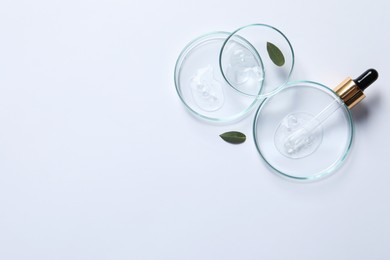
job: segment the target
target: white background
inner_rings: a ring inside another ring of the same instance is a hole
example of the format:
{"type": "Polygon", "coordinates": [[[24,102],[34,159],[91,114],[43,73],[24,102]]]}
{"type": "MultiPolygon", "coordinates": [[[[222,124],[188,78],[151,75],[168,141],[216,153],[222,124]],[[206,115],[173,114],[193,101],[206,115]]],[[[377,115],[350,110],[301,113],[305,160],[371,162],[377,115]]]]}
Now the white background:
{"type": "Polygon", "coordinates": [[[389,83],[390,1],[297,1],[201,0],[186,2],[177,0],[155,1],[116,0],[96,1],[28,1],[0,0],[0,259],[73,259],[195,260],[244,259],[390,259],[390,181],[389,160],[390,134],[389,113],[390,88],[389,83]],[[235,125],[214,126],[197,120],[185,110],[174,89],[173,72],[175,61],[182,48],[192,39],[207,32],[219,30],[231,31],[241,26],[257,22],[270,24],[285,32],[295,49],[296,65],[292,80],[307,79],[334,86],[347,76],[355,77],[369,67],[375,67],[380,73],[380,79],[366,91],[367,98],[353,112],[356,129],[356,138],[348,161],[334,176],[319,182],[303,184],[289,182],[270,172],[256,152],[251,132],[253,114],[235,125]],[[230,129],[247,133],[248,141],[238,146],[228,145],[217,136],[230,129]]]}

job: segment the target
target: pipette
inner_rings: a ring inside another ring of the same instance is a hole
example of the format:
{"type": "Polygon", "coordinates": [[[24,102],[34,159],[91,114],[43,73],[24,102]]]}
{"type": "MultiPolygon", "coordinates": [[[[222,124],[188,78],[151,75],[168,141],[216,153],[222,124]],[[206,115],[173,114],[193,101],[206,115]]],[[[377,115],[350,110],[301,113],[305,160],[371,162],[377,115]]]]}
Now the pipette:
{"type": "Polygon", "coordinates": [[[365,98],[363,91],[374,82],[375,82],[378,77],[378,72],[374,69],[369,69],[355,79],[347,78],[336,87],[334,91],[341,99],[336,99],[330,103],[320,112],[310,120],[294,131],[285,139],[284,145],[285,153],[292,156],[298,152],[307,145],[309,145],[313,139],[312,135],[318,127],[322,124],[345,103],[346,106],[350,109],[354,107],[358,103],[365,98]]]}

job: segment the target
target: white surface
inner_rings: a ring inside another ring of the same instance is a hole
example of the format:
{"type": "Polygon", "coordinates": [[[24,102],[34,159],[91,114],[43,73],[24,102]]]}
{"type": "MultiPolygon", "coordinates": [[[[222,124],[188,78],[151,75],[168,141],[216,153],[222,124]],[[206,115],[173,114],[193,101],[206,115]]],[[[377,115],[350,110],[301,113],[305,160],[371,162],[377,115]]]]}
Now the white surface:
{"type": "Polygon", "coordinates": [[[388,164],[390,96],[389,80],[390,6],[388,1],[247,1],[119,1],[25,1],[1,0],[0,8],[0,259],[170,259],[390,259],[390,253],[390,197],[388,164]],[[291,183],[269,172],[256,152],[251,135],[252,115],[233,126],[213,126],[196,120],[185,111],[174,90],[173,71],[175,60],[186,43],[204,33],[216,30],[230,30],[254,22],[270,23],[282,30],[293,43],[297,59],[293,79],[310,79],[332,86],[348,76],[356,76],[369,67],[376,67],[381,77],[374,86],[366,91],[367,99],[353,111],[356,125],[356,139],[347,164],[335,175],[323,181],[310,184],[291,183]],[[249,137],[245,144],[238,146],[229,145],[220,140],[218,134],[230,130],[244,131],[249,137]]]}

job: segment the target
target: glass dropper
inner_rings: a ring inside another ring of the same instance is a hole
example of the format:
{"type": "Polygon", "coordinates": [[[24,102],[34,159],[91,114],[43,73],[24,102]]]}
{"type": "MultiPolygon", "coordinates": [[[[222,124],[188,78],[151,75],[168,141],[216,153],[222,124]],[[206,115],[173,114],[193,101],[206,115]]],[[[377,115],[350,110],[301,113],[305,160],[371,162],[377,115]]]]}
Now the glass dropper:
{"type": "Polygon", "coordinates": [[[311,144],[313,132],[321,125],[344,104],[350,109],[354,107],[358,103],[365,98],[363,91],[374,82],[378,79],[378,72],[374,69],[369,69],[355,79],[347,78],[336,87],[334,91],[341,99],[336,99],[330,103],[310,120],[305,123],[286,137],[284,144],[285,153],[292,155],[298,152],[307,145],[311,144]]]}

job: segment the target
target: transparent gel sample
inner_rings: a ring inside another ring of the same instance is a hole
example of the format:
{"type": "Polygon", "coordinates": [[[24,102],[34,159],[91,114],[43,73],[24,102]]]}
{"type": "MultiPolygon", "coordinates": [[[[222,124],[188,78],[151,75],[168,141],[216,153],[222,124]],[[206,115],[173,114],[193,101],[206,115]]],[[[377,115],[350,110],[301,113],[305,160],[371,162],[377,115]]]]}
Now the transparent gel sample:
{"type": "Polygon", "coordinates": [[[221,72],[225,79],[231,87],[244,94],[257,97],[260,99],[273,95],[282,88],[288,80],[292,72],[294,65],[294,53],[291,44],[285,35],[277,29],[271,26],[263,24],[253,24],[240,28],[235,31],[226,39],[220,52],[219,60],[221,72]],[[270,58],[267,48],[268,43],[275,45],[281,52],[285,61],[282,66],[276,65],[270,58]],[[248,52],[237,47],[237,43],[241,38],[251,44],[253,51],[248,52]]]}
{"type": "Polygon", "coordinates": [[[202,109],[206,111],[215,111],[221,108],[223,104],[224,100],[224,96],[222,88],[222,83],[215,79],[214,74],[214,70],[212,66],[208,65],[207,67],[198,69],[195,74],[191,79],[191,88],[193,97],[196,104],[202,109]]]}
{"type": "Polygon", "coordinates": [[[329,175],[342,165],[350,149],[353,137],[353,126],[350,111],[333,91],[325,86],[315,82],[302,81],[289,83],[280,92],[264,100],[257,111],[253,126],[255,144],[260,155],[275,172],[289,178],[297,180],[316,180],[329,175]]]}
{"type": "Polygon", "coordinates": [[[278,127],[275,133],[274,137],[274,141],[277,148],[280,153],[287,157],[292,158],[302,158],[307,156],[313,153],[320,145],[322,141],[323,136],[323,132],[321,124],[317,121],[313,115],[302,112],[287,115],[281,122],[278,127]]]}
{"type": "MultiPolygon", "coordinates": [[[[202,119],[214,122],[232,122],[241,119],[250,111],[259,105],[260,101],[255,97],[244,95],[230,86],[222,76],[219,65],[219,54],[222,46],[226,39],[231,34],[226,32],[216,32],[199,37],[188,44],[181,53],[177,61],[175,69],[175,84],[178,95],[185,106],[192,114],[202,119]]],[[[232,61],[232,69],[237,59],[249,57],[247,62],[250,62],[252,67],[261,67],[261,62],[251,44],[241,38],[237,38],[232,49],[232,57],[228,58],[232,61]]],[[[239,70],[234,74],[237,80],[243,82],[247,82],[246,75],[253,73],[249,71],[239,70]]],[[[258,93],[261,88],[257,88],[258,93]]]]}
{"type": "Polygon", "coordinates": [[[254,96],[260,93],[262,85],[264,78],[264,73],[262,65],[261,60],[257,59],[255,55],[246,49],[242,49],[236,42],[230,42],[225,48],[226,56],[230,57],[226,65],[225,72],[227,77],[234,86],[241,91],[245,93],[253,93],[254,96]]]}

